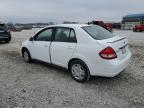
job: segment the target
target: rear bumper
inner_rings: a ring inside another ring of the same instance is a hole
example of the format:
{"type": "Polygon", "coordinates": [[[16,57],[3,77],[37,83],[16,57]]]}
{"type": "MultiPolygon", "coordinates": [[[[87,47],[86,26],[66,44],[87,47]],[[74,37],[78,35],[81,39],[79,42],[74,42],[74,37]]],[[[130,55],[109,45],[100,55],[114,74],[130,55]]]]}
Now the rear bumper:
{"type": "Polygon", "coordinates": [[[104,61],[100,63],[91,64],[90,71],[90,72],[92,76],[97,76],[112,77],[117,76],[119,74],[127,67],[130,61],[131,55],[130,51],[128,54],[124,59],[120,60],[117,59],[108,61],[104,61]]]}
{"type": "Polygon", "coordinates": [[[11,39],[11,34],[6,34],[8,35],[0,35],[0,41],[7,40],[11,39]]]}
{"type": "Polygon", "coordinates": [[[7,40],[10,38],[8,37],[0,37],[0,41],[7,40]]]}

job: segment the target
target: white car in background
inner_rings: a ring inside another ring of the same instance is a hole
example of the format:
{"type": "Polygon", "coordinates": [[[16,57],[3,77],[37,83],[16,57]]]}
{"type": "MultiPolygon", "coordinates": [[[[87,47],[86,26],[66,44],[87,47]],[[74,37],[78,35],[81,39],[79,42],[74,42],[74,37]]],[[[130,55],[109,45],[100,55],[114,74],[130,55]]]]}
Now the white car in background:
{"type": "Polygon", "coordinates": [[[34,36],[27,40],[23,42],[21,51],[25,61],[27,62],[31,62],[31,61],[36,59],[37,60],[43,61],[47,63],[57,65],[63,67],[67,69],[71,72],[72,77],[77,81],[82,82],[89,80],[90,76],[96,76],[113,77],[117,75],[125,69],[128,65],[130,61],[131,56],[131,52],[130,52],[127,39],[124,37],[115,36],[111,33],[101,27],[95,25],[79,24],[64,24],[60,25],[54,25],[43,29],[34,36]]]}

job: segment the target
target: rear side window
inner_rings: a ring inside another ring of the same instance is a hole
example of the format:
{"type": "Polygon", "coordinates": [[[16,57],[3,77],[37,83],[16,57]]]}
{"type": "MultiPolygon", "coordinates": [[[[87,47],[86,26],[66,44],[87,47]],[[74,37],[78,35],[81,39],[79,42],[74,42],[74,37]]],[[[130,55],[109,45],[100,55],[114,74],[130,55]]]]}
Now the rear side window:
{"type": "Polygon", "coordinates": [[[76,38],[74,30],[70,28],[66,28],[60,27],[56,29],[55,37],[54,41],[61,42],[76,42],[76,38]]]}
{"type": "Polygon", "coordinates": [[[73,43],[77,42],[76,37],[74,30],[71,29],[70,35],[69,38],[69,42],[73,42],[73,43]]]}
{"type": "Polygon", "coordinates": [[[91,26],[86,26],[81,28],[85,31],[91,36],[95,39],[97,40],[101,40],[110,38],[114,37],[114,35],[105,29],[101,27],[97,26],[93,26],[95,25],[91,26]]]}

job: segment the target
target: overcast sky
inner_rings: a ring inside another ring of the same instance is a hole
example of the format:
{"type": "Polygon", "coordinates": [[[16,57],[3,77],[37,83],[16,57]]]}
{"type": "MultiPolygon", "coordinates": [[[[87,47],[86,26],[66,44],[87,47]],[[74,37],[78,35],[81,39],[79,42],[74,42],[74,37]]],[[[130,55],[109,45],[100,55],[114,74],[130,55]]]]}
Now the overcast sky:
{"type": "Polygon", "coordinates": [[[144,0],[0,0],[0,21],[9,22],[20,22],[24,23],[31,22],[40,22],[59,21],[70,21],[87,22],[93,20],[115,21],[121,21],[123,16],[128,14],[143,13],[144,13],[144,0]]]}

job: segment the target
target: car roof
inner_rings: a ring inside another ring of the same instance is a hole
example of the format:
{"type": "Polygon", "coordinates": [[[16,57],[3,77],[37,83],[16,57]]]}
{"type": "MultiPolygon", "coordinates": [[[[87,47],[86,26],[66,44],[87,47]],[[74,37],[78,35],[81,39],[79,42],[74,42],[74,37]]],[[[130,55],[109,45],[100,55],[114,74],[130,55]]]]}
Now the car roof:
{"type": "Polygon", "coordinates": [[[86,26],[90,26],[87,24],[58,24],[56,25],[51,25],[46,27],[46,28],[51,27],[63,27],[76,28],[80,28],[86,26]]]}

